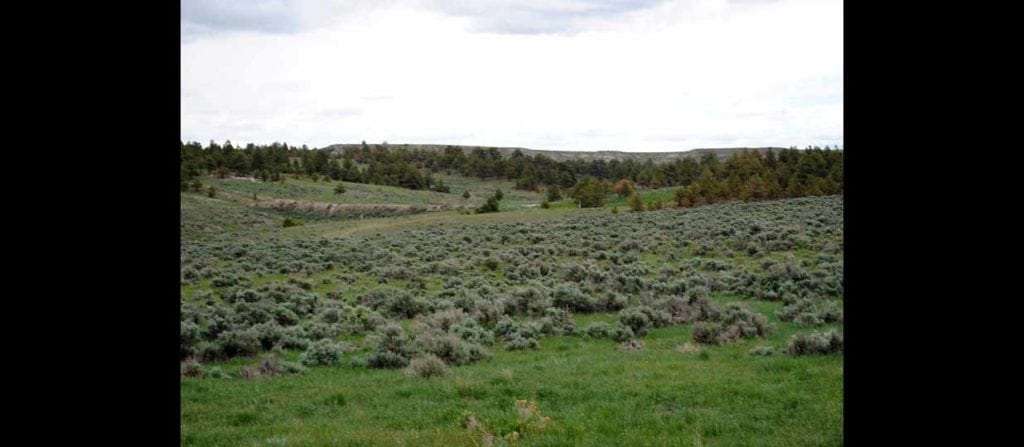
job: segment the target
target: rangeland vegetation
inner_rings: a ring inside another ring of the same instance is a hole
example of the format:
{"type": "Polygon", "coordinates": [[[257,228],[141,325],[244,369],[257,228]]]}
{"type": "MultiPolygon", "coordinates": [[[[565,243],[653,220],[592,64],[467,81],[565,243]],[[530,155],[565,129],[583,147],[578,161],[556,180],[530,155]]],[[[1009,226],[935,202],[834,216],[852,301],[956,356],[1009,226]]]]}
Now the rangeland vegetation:
{"type": "Polygon", "coordinates": [[[837,195],[792,198],[715,196],[710,202],[685,192],[692,184],[660,188],[642,181],[615,184],[594,176],[580,176],[578,182],[516,189],[518,179],[483,179],[455,172],[434,174],[451,192],[344,181],[314,181],[303,166],[314,154],[293,166],[303,177],[275,170],[279,180],[241,179],[205,166],[183,183],[181,261],[182,445],[842,445],[843,200],[837,195]],[[602,201],[593,208],[581,208],[580,199],[602,201]],[[282,201],[328,205],[271,206],[282,201]]]}

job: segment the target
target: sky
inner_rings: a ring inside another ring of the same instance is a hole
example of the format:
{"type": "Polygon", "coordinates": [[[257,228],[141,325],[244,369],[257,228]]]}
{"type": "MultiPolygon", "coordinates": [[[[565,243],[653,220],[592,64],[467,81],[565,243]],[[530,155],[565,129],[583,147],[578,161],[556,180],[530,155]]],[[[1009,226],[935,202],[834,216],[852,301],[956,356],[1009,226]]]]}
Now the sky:
{"type": "Polygon", "coordinates": [[[181,0],[181,140],[186,141],[303,145],[316,148],[338,143],[449,144],[559,150],[672,151],[714,147],[843,146],[843,4],[841,0],[353,0],[181,0]]]}

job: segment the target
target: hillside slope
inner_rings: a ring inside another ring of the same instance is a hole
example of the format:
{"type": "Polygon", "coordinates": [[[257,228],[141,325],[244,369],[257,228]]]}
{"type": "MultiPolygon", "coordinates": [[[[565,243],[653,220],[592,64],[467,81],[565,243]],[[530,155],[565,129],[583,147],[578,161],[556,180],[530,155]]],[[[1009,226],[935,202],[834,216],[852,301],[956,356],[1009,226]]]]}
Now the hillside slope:
{"type": "MultiPolygon", "coordinates": [[[[660,152],[591,151],[565,151],[543,150],[509,147],[466,146],[452,145],[420,144],[389,144],[388,148],[397,149],[434,151],[443,151],[447,146],[461,148],[466,154],[475,149],[496,149],[505,158],[510,157],[517,149],[527,156],[543,155],[556,161],[564,161],[574,159],[585,161],[600,160],[610,161],[631,159],[641,162],[649,160],[657,163],[685,158],[699,158],[709,153],[714,154],[720,159],[725,159],[734,153],[749,150],[756,150],[764,155],[770,149],[777,151],[784,149],[764,147],[756,148],[703,148],[684,151],[660,152]]],[[[334,151],[342,151],[349,148],[356,149],[360,148],[362,144],[334,144],[323,149],[334,151]]],[[[369,145],[374,147],[379,145],[369,145]]]]}

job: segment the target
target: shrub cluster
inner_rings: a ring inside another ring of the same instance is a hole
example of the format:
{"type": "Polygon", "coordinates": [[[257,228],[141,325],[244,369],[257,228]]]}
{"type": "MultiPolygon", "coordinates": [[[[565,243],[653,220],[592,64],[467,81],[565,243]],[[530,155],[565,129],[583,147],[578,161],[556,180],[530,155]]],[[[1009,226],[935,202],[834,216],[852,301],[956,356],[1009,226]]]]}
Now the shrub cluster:
{"type": "Polygon", "coordinates": [[[843,339],[842,335],[834,331],[830,331],[824,333],[798,334],[794,335],[790,340],[787,346],[787,352],[791,355],[797,356],[810,355],[821,355],[842,352],[843,348],[843,339]]]}
{"type": "Polygon", "coordinates": [[[842,321],[842,309],[838,303],[830,301],[819,301],[803,298],[785,306],[776,313],[780,320],[794,322],[803,327],[815,326],[842,321]]]}
{"type": "Polygon", "coordinates": [[[443,360],[431,354],[427,354],[414,358],[410,361],[409,368],[412,373],[421,377],[426,378],[446,375],[448,371],[448,366],[443,360]]]}
{"type": "Polygon", "coordinates": [[[317,341],[310,344],[308,348],[300,357],[300,361],[303,365],[310,366],[329,366],[338,364],[341,362],[345,346],[342,344],[337,344],[326,338],[317,341]]]}
{"type": "Polygon", "coordinates": [[[727,343],[740,338],[750,338],[763,337],[769,334],[771,328],[764,316],[750,310],[738,303],[729,303],[717,320],[697,323],[693,330],[693,339],[698,343],[709,345],[717,345],[727,343]]]}
{"type": "MultiPolygon", "coordinates": [[[[709,298],[714,292],[785,302],[778,318],[809,327],[842,321],[842,197],[819,197],[770,202],[723,204],[680,212],[597,214],[539,221],[437,227],[391,234],[329,239],[248,239],[210,236],[215,230],[201,229],[183,215],[183,230],[191,228],[181,244],[181,280],[199,290],[182,302],[180,357],[205,361],[254,356],[277,347],[315,352],[314,341],[373,332],[365,362],[376,367],[405,367],[412,359],[429,354],[454,365],[485,358],[483,347],[499,341],[508,349],[536,348],[542,336],[577,333],[572,313],[617,312],[617,322],[592,324],[582,331],[587,337],[631,341],[665,325],[695,323],[694,338],[705,343],[723,343],[743,337],[762,337],[769,329],[762,315],[712,304],[709,298]],[[414,319],[413,337],[387,329],[387,319],[414,319]],[[655,273],[647,266],[650,255],[669,260],[669,266],[655,273]],[[798,258],[777,252],[795,250],[819,251],[820,255],[798,258]],[[260,276],[288,274],[288,280],[258,284],[260,276]],[[748,262],[747,256],[761,257],[754,263],[748,262]],[[363,289],[367,281],[380,283],[363,289]]],[[[210,226],[241,226],[256,214],[225,217],[207,216],[210,226]]]]}
{"type": "Polygon", "coordinates": [[[406,367],[409,363],[411,358],[416,352],[414,347],[406,335],[402,327],[394,323],[388,323],[379,333],[375,334],[375,349],[371,356],[366,360],[369,367],[376,368],[399,368],[406,367]]]}

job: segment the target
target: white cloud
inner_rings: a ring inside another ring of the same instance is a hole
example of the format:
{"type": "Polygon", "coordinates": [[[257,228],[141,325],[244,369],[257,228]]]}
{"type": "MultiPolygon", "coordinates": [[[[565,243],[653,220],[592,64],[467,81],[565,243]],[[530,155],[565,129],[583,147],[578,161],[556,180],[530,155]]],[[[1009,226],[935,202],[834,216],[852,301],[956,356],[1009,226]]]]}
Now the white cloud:
{"type": "Polygon", "coordinates": [[[669,1],[638,10],[606,7],[603,13],[590,13],[583,1],[498,1],[496,9],[539,11],[554,17],[549,25],[566,32],[523,34],[501,28],[487,29],[496,19],[473,5],[459,9],[458,2],[392,2],[372,7],[304,8],[309,26],[287,33],[233,27],[196,36],[182,42],[182,140],[270,143],[274,141],[321,146],[333,143],[367,141],[515,146],[543,149],[679,150],[697,147],[842,144],[843,64],[842,2],[783,0],[775,2],[669,1]]]}

